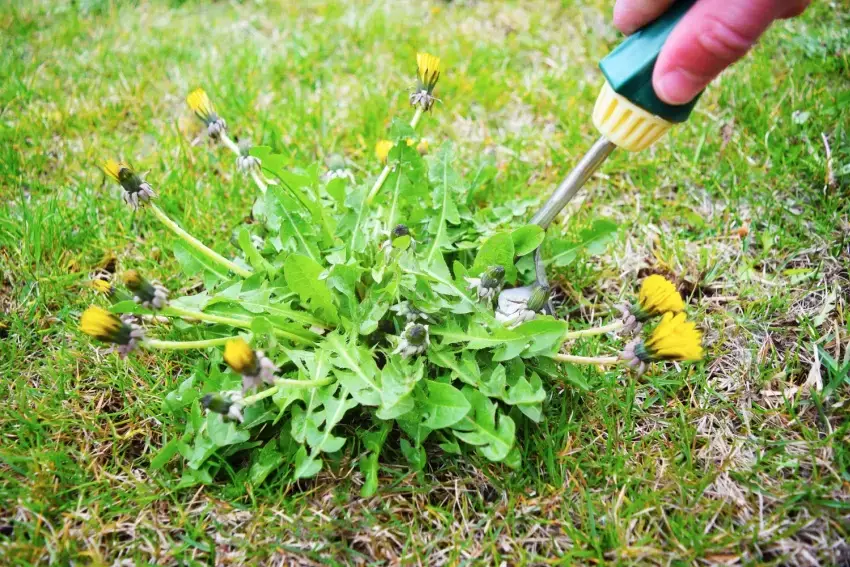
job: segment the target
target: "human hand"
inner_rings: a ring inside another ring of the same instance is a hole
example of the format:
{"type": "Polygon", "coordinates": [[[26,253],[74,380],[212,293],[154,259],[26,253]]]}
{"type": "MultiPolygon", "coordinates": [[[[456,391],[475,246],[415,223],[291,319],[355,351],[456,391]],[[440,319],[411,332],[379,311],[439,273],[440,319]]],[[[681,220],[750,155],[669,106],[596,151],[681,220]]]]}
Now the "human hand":
{"type": "MultiPolygon", "coordinates": [[[[761,35],[775,20],[797,16],[805,10],[811,0],[699,0],[688,12],[670,34],[657,60],[653,75],[653,88],[660,99],[669,104],[680,105],[689,102],[725,68],[744,56],[761,35]]],[[[630,34],[663,14],[675,0],[617,0],[614,9],[614,24],[622,33],[630,34]]]]}

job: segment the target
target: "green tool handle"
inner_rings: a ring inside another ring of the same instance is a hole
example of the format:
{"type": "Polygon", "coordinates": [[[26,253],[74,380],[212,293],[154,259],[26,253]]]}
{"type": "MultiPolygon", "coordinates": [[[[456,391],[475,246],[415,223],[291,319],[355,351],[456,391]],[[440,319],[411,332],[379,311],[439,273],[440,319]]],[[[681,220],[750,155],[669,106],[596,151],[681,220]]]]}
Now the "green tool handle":
{"type": "Polygon", "coordinates": [[[652,75],[657,59],[666,40],[677,24],[697,0],[678,0],[662,15],[627,38],[600,62],[599,66],[614,91],[645,110],[669,122],[678,123],[686,120],[695,106],[698,96],[685,105],[669,105],[658,98],[652,86],[652,75]]]}

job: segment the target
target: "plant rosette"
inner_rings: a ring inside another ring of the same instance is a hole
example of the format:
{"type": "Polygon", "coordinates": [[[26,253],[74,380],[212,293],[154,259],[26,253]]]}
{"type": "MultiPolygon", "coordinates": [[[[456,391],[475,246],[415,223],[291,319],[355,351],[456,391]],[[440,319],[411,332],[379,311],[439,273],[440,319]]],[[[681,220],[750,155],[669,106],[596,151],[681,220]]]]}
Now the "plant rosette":
{"type": "Polygon", "coordinates": [[[414,112],[411,122],[394,121],[374,165],[379,173],[356,184],[352,175],[332,175],[316,166],[293,170],[284,166],[288,159],[267,147],[233,143],[226,122],[203,90],[194,91],[187,101],[213,141],[236,154],[235,167],[253,180],[259,192],[253,209],[257,222],[237,228],[228,257],[191,235],[155,203],[169,198],[152,171],[144,180],[126,163],[110,160],[104,170],[120,185],[130,206],[148,212],[179,237],[172,251],[187,277],[201,281],[203,292],[174,298],[163,285],[132,270],[125,278],[130,294],[119,293],[111,283],[97,282],[112,308],[91,307],[82,318],[81,330],[125,355],[136,349],[202,351],[190,376],[163,397],[163,409],[185,421],[185,433],[165,444],[151,465],[158,470],[179,453],[185,462],[181,486],[214,482],[232,456],[249,463],[239,474],[256,486],[273,472],[290,481],[317,475],[331,454],[359,456],[366,495],[376,490],[380,454],[388,438],[399,439],[398,448],[415,470],[424,468],[426,443],[452,454],[478,453],[482,458],[514,467],[521,463],[516,431],[544,418],[543,407],[554,383],[587,389],[587,381],[568,364],[616,365],[642,373],[654,362],[701,359],[701,335],[683,313],[684,306],[673,284],[653,279],[618,319],[604,326],[577,329],[547,310],[550,289],[535,285],[533,253],[543,243],[552,267],[565,267],[577,258],[604,251],[617,226],[599,219],[575,238],[545,234],[540,227],[522,223],[538,199],[518,199],[481,207],[475,194],[492,179],[494,168],[482,167],[471,180],[463,179],[451,142],[422,153],[416,147],[418,122],[442,103],[434,94],[440,74],[440,59],[420,53],[416,85],[410,97],[414,112]],[[171,341],[152,337],[151,317],[190,321],[193,340],[171,341]],[[603,336],[608,356],[577,357],[563,350],[574,338],[603,336]],[[614,334],[644,327],[650,332],[627,343],[614,334]]]}

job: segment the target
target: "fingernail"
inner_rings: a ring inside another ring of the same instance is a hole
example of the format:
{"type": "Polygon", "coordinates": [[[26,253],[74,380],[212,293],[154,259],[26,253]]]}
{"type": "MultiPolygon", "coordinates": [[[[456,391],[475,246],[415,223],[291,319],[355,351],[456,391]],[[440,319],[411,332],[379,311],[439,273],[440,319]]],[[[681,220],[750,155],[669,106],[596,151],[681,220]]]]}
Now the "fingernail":
{"type": "Polygon", "coordinates": [[[665,73],[661,77],[654,81],[654,86],[656,93],[660,99],[669,104],[674,105],[681,105],[690,102],[705,86],[703,82],[696,76],[682,69],[675,69],[665,73]]]}

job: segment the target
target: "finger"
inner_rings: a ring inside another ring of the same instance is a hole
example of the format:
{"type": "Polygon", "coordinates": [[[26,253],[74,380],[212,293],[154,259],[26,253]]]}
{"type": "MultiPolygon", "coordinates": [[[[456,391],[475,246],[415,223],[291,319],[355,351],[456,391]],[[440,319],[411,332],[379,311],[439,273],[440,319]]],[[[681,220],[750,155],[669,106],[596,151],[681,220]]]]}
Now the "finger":
{"type": "Polygon", "coordinates": [[[745,55],[774,19],[778,18],[788,5],[786,0],[700,0],[683,18],[668,38],[657,61],[653,75],[653,86],[657,95],[668,104],[680,105],[689,102],[715,77],[725,68],[745,55]]]}
{"type": "Polygon", "coordinates": [[[811,4],[811,0],[796,0],[788,3],[790,4],[784,10],[779,17],[784,19],[788,18],[792,18],[798,16],[804,12],[806,8],[811,4]]]}
{"type": "Polygon", "coordinates": [[[622,32],[627,35],[632,33],[641,27],[657,18],[664,13],[675,0],[617,0],[615,4],[613,17],[614,25],[622,32]]]}

